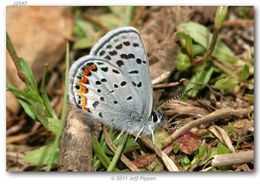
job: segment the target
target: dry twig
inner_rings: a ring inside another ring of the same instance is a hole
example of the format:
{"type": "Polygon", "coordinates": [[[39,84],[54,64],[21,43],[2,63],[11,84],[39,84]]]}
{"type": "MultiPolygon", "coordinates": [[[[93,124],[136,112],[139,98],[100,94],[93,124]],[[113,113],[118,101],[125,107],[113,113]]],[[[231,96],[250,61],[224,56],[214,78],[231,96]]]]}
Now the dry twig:
{"type": "Polygon", "coordinates": [[[208,123],[217,119],[221,119],[230,116],[239,116],[247,114],[253,111],[254,109],[254,107],[252,105],[251,107],[243,109],[236,109],[238,110],[227,108],[218,110],[207,115],[196,120],[190,122],[177,130],[169,137],[164,141],[163,145],[164,147],[170,145],[174,139],[175,139],[185,132],[189,131],[192,128],[199,125],[206,123],[208,123]]]}
{"type": "Polygon", "coordinates": [[[252,150],[248,151],[243,151],[235,153],[225,154],[215,155],[212,161],[212,166],[215,167],[219,167],[223,166],[236,164],[249,163],[254,161],[254,151],[252,150]]]}

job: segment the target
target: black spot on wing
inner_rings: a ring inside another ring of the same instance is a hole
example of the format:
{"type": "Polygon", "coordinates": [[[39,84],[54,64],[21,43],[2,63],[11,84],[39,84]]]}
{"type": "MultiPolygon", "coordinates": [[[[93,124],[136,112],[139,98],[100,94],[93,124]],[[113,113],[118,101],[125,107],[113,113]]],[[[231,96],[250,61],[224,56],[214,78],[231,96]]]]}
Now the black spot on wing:
{"type": "Polygon", "coordinates": [[[118,104],[118,101],[114,100],[116,101],[113,101],[114,104],[118,104]]]}
{"type": "Polygon", "coordinates": [[[105,102],[105,101],[104,97],[100,97],[100,100],[104,102],[105,102]]]}
{"type": "Polygon", "coordinates": [[[93,108],[96,108],[99,103],[99,101],[96,101],[92,104],[93,108]]]}
{"type": "Polygon", "coordinates": [[[120,72],[118,70],[114,69],[112,69],[112,72],[116,73],[114,74],[119,74],[120,72]]]}
{"type": "Polygon", "coordinates": [[[105,51],[103,50],[99,52],[99,56],[103,56],[105,53],[105,51]]]}
{"type": "Polygon", "coordinates": [[[124,82],[123,80],[120,84],[121,86],[125,86],[126,84],[125,80],[124,82]]]}
{"type": "Polygon", "coordinates": [[[135,47],[139,47],[139,44],[137,43],[133,43],[134,48],[135,47]]]}
{"type": "Polygon", "coordinates": [[[125,64],[124,63],[122,60],[118,60],[117,62],[116,60],[116,64],[120,67],[125,64]]]}
{"type": "Polygon", "coordinates": [[[127,100],[131,100],[132,98],[132,96],[128,96],[127,99],[127,100]]]}
{"type": "Polygon", "coordinates": [[[86,65],[85,65],[81,67],[80,70],[83,71],[86,69],[86,65]]]}
{"type": "Polygon", "coordinates": [[[101,82],[107,82],[107,81],[104,77],[103,79],[102,77],[101,82]]]}
{"type": "Polygon", "coordinates": [[[130,74],[138,74],[140,72],[137,70],[133,70],[128,72],[130,74]]]}
{"type": "Polygon", "coordinates": [[[98,91],[96,92],[101,93],[101,90],[99,89],[96,90],[98,91]]]}
{"type": "Polygon", "coordinates": [[[110,50],[109,55],[113,56],[118,54],[117,53],[114,49],[113,51],[111,51],[110,50]]]}
{"type": "Polygon", "coordinates": [[[126,41],[122,43],[126,46],[129,46],[130,44],[130,42],[128,41],[126,41]]]}
{"type": "Polygon", "coordinates": [[[120,55],[121,59],[128,59],[128,55],[126,54],[122,54],[120,55]]]}
{"type": "Polygon", "coordinates": [[[117,50],[122,49],[123,45],[121,44],[120,44],[115,47],[117,50]]]}
{"type": "Polygon", "coordinates": [[[90,62],[86,64],[88,65],[86,66],[91,66],[95,63],[92,62],[90,62]]]}
{"type": "Polygon", "coordinates": [[[104,63],[102,62],[97,62],[98,65],[104,65],[104,63]]]}
{"type": "Polygon", "coordinates": [[[98,114],[100,118],[103,118],[102,112],[98,112],[100,113],[98,114]]]}
{"type": "Polygon", "coordinates": [[[108,67],[102,67],[101,70],[105,72],[109,71],[108,70],[108,67]]]}
{"type": "Polygon", "coordinates": [[[95,85],[100,85],[102,83],[99,81],[94,82],[97,84],[95,85]]]}
{"type": "Polygon", "coordinates": [[[75,87],[78,91],[80,89],[80,85],[79,84],[75,84],[74,88],[75,87]]]}
{"type": "Polygon", "coordinates": [[[111,49],[112,47],[113,46],[108,44],[106,47],[106,48],[111,49]]]}
{"type": "Polygon", "coordinates": [[[139,88],[142,86],[142,82],[141,81],[137,84],[137,88],[138,86],[139,88]]]}
{"type": "Polygon", "coordinates": [[[134,59],[135,57],[136,56],[132,53],[129,53],[128,56],[129,59],[132,59],[130,58],[134,59]]]}
{"type": "Polygon", "coordinates": [[[114,84],[114,88],[118,88],[118,85],[116,84],[114,84]]]}
{"type": "Polygon", "coordinates": [[[136,60],[137,64],[141,64],[142,62],[140,58],[137,58],[136,60]]]}
{"type": "Polygon", "coordinates": [[[105,58],[105,59],[110,60],[111,60],[111,58],[108,54],[105,58]]]}

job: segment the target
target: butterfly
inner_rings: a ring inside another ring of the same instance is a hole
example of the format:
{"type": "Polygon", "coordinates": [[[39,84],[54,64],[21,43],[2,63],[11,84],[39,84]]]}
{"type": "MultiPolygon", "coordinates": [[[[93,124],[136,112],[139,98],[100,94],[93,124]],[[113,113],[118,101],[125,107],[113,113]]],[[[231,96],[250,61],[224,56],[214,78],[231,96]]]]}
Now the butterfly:
{"type": "Polygon", "coordinates": [[[135,135],[138,138],[142,132],[147,135],[151,135],[154,143],[154,128],[164,120],[164,116],[153,107],[153,91],[149,73],[149,64],[144,45],[139,33],[137,29],[129,26],[123,26],[115,29],[109,32],[99,40],[91,50],[89,55],[80,58],[74,62],[70,69],[69,74],[70,80],[69,97],[70,103],[77,106],[81,110],[90,118],[98,120],[107,126],[121,130],[120,137],[124,132],[135,135]]]}

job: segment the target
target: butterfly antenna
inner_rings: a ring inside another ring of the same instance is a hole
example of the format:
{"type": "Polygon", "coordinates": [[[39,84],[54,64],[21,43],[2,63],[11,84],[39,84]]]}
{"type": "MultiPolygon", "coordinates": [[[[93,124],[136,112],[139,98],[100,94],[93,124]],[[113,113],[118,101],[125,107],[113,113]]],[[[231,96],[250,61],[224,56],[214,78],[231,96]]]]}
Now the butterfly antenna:
{"type": "Polygon", "coordinates": [[[159,106],[158,109],[161,109],[164,105],[173,100],[175,100],[183,96],[184,95],[185,95],[190,91],[193,89],[191,88],[186,91],[182,92],[178,94],[172,98],[168,100],[159,106]]]}
{"type": "Polygon", "coordinates": [[[191,88],[187,90],[178,94],[171,99],[177,99],[183,96],[189,92],[189,91],[193,89],[191,88]]]}
{"type": "Polygon", "coordinates": [[[136,136],[134,141],[136,142],[136,141],[144,129],[144,127],[142,127],[142,129],[138,132],[137,136],[136,136]]]}

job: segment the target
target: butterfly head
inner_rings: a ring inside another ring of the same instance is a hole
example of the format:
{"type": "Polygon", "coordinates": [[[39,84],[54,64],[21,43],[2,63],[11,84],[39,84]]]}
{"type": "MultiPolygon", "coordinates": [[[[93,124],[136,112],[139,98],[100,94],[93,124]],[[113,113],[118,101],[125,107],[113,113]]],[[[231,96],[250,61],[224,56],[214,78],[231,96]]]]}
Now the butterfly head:
{"type": "Polygon", "coordinates": [[[160,124],[166,120],[165,116],[157,110],[153,108],[151,114],[149,118],[149,121],[151,121],[151,124],[150,125],[156,126],[160,124]]]}
{"type": "Polygon", "coordinates": [[[154,128],[160,124],[162,124],[165,120],[166,122],[166,119],[164,115],[157,110],[153,108],[147,123],[146,124],[143,128],[144,129],[142,129],[144,133],[152,135],[152,139],[153,143],[155,143],[154,130],[154,128]]]}

